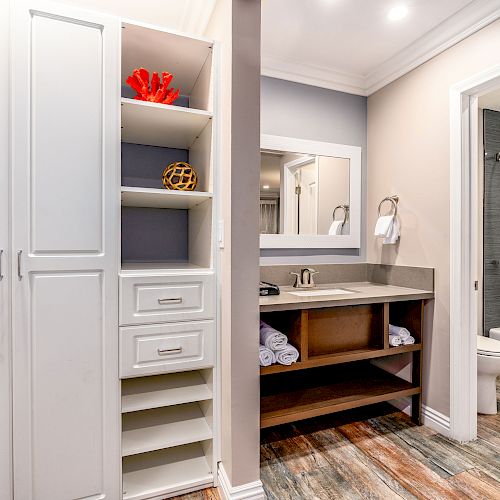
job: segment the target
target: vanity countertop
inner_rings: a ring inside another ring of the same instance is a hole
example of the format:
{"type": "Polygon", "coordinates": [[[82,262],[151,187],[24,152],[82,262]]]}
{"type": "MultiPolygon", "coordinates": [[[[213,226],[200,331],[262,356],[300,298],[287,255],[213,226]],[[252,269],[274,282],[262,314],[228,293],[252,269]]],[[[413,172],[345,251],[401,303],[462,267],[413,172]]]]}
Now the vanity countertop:
{"type": "Polygon", "coordinates": [[[356,282],[354,283],[322,284],[311,290],[343,289],[355,293],[341,293],[333,295],[299,296],[289,292],[301,292],[309,289],[297,289],[290,286],[280,286],[280,295],[260,297],[260,311],[262,312],[333,307],[355,305],[413,300],[431,299],[435,296],[432,291],[368,282],[356,282]]]}

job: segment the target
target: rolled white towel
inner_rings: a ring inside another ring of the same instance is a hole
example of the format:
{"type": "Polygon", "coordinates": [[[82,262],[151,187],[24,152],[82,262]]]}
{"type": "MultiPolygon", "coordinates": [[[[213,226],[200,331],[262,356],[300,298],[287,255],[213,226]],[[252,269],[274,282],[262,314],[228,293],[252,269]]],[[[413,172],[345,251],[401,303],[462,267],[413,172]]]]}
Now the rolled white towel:
{"type": "Polygon", "coordinates": [[[287,336],[273,328],[264,322],[262,320],[260,323],[260,344],[274,351],[285,349],[287,344],[288,340],[287,336]]]}
{"type": "Polygon", "coordinates": [[[402,340],[403,345],[410,345],[415,344],[415,338],[411,336],[408,337],[402,340]]]}
{"type": "Polygon", "coordinates": [[[403,342],[400,336],[396,335],[389,335],[389,343],[391,346],[396,347],[402,345],[403,342]]]}
{"type": "Polygon", "coordinates": [[[259,356],[260,366],[269,366],[276,362],[276,357],[273,351],[270,349],[260,344],[259,349],[259,356]]]}
{"type": "Polygon", "coordinates": [[[384,238],[388,237],[390,231],[393,223],[394,217],[392,214],[387,216],[383,216],[379,217],[376,223],[375,232],[375,236],[380,237],[384,237],[384,238]]]}
{"type": "Polygon", "coordinates": [[[287,344],[285,348],[274,352],[277,362],[283,365],[290,365],[298,360],[299,356],[299,352],[293,345],[287,344]]]}
{"type": "Polygon", "coordinates": [[[343,226],[342,227],[343,221],[338,221],[334,220],[330,226],[328,234],[331,235],[341,235],[343,226]]]}
{"type": "Polygon", "coordinates": [[[411,336],[409,330],[403,327],[400,327],[389,324],[389,334],[391,335],[395,335],[399,336],[403,340],[411,336]]]}

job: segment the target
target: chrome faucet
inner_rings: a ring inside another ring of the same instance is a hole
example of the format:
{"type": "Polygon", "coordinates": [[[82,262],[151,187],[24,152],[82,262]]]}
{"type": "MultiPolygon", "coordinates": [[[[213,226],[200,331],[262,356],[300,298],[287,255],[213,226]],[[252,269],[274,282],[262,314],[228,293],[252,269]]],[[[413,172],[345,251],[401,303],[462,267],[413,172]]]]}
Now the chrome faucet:
{"type": "Polygon", "coordinates": [[[295,276],[295,282],[293,286],[296,288],[313,288],[315,285],[313,277],[314,275],[320,273],[311,268],[305,268],[300,271],[300,273],[292,272],[290,274],[295,276]]]}

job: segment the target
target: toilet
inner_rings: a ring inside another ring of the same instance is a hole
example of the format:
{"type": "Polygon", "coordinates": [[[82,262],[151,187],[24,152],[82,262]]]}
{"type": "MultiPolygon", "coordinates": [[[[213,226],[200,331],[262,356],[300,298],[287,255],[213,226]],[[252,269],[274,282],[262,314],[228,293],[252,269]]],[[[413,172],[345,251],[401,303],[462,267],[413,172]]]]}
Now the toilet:
{"type": "Polygon", "coordinates": [[[477,337],[477,351],[478,359],[477,361],[478,375],[477,397],[478,395],[477,409],[478,413],[487,414],[497,414],[496,378],[500,373],[500,328],[490,329],[490,338],[479,335],[477,337]]]}

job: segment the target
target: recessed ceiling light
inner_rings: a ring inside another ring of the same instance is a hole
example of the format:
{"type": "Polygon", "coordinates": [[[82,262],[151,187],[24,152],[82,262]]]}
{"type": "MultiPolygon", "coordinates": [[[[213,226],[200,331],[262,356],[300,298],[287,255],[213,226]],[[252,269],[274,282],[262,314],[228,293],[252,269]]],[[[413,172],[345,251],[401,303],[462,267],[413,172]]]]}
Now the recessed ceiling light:
{"type": "Polygon", "coordinates": [[[405,5],[397,5],[390,9],[388,13],[388,19],[391,21],[397,21],[401,20],[407,16],[409,12],[407,6],[405,5]]]}
{"type": "Polygon", "coordinates": [[[262,188],[264,189],[268,189],[271,187],[268,185],[263,185],[262,188]]]}

